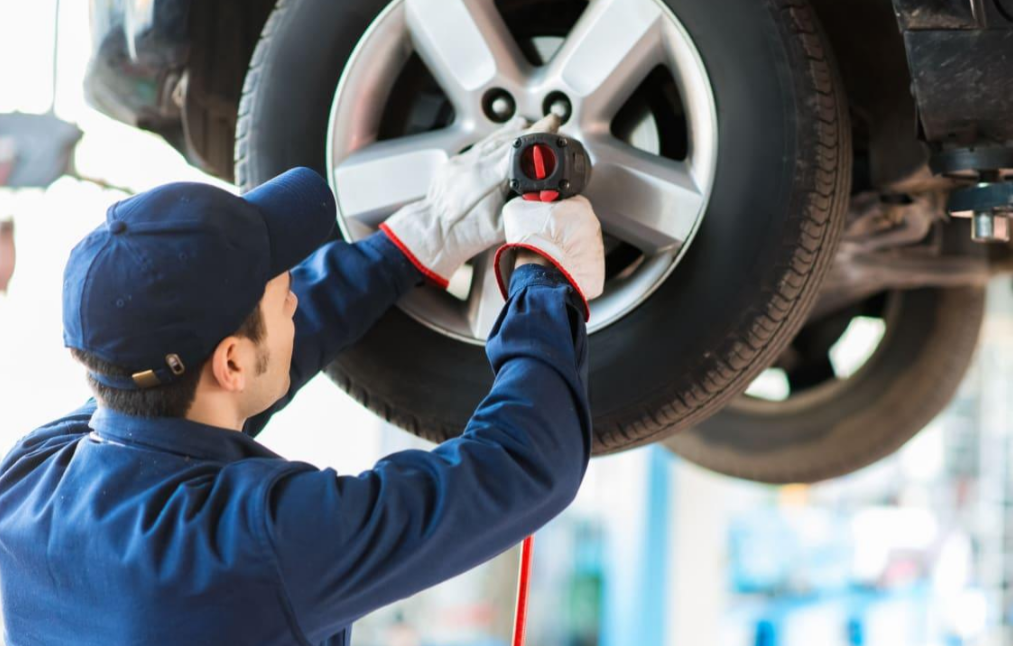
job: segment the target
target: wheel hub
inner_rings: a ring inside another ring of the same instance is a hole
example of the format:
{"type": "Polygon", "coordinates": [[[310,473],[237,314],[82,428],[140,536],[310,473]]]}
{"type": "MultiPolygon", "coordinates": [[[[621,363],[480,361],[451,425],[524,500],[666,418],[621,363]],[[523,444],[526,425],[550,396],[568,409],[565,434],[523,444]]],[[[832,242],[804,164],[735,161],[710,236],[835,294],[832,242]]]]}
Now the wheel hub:
{"type": "MultiPolygon", "coordinates": [[[[381,221],[403,205],[424,197],[433,171],[449,156],[465,149],[517,114],[533,122],[552,111],[564,119],[561,133],[584,142],[596,169],[586,193],[602,223],[608,253],[606,292],[592,303],[591,334],[623,318],[663,283],[687,249],[706,211],[716,166],[717,124],[713,93],[699,53],[677,18],[659,0],[593,0],[563,39],[548,33],[536,46],[553,45],[543,64],[534,64],[524,54],[495,3],[478,0],[395,0],[374,20],[348,61],[332,103],[328,142],[329,177],[338,199],[339,225],[346,240],[357,241],[373,233],[381,221]],[[400,101],[398,78],[416,60],[421,61],[450,107],[446,121],[409,118],[392,133],[384,124],[385,108],[400,101]],[[648,82],[659,68],[666,69],[679,104],[658,110],[639,97],[657,84],[648,82]],[[680,113],[686,144],[679,158],[660,154],[667,148],[661,120],[680,113]]],[[[492,267],[494,248],[473,259],[452,277],[447,293],[432,289],[415,290],[399,302],[400,307],[423,324],[463,341],[483,344],[503,304],[492,267]]]]}

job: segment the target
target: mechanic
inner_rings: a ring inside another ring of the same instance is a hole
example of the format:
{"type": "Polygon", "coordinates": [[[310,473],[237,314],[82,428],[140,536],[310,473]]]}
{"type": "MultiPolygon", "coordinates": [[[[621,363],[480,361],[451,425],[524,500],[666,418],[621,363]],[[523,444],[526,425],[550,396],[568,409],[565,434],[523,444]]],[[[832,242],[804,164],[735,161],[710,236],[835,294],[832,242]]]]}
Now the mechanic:
{"type": "MultiPolygon", "coordinates": [[[[335,198],[325,181],[309,169],[294,169],[239,197],[205,184],[176,182],[113,204],[104,223],[75,246],[66,267],[64,289],[64,342],[85,366],[95,397],[81,408],[22,438],[0,465],[0,589],[7,646],[46,644],[157,645],[348,644],[351,623],[374,610],[468,570],[516,544],[567,507],[578,490],[591,453],[591,422],[587,391],[587,300],[602,292],[604,261],[600,226],[587,200],[579,197],[556,203],[505,202],[510,143],[528,123],[516,120],[438,169],[425,198],[401,209],[383,223],[382,230],[357,243],[327,242],[336,218],[335,198]],[[460,436],[429,451],[410,450],[390,455],[356,477],[278,457],[253,439],[304,384],[364,334],[401,296],[427,281],[443,286],[460,264],[503,241],[502,283],[510,290],[486,345],[495,383],[460,436]]],[[[559,121],[548,117],[529,129],[555,132],[559,121]]]]}

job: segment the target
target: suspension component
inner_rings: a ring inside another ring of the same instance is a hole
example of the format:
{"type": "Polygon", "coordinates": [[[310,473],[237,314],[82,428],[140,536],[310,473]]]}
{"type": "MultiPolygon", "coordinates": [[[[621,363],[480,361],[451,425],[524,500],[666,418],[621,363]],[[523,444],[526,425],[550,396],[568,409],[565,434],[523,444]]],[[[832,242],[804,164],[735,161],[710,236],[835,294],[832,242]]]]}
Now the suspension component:
{"type": "Polygon", "coordinates": [[[1010,242],[1010,219],[1013,214],[1013,149],[999,146],[987,146],[945,150],[934,155],[931,164],[933,172],[959,180],[973,181],[975,185],[956,190],[951,194],[946,210],[954,217],[970,218],[972,222],[972,239],[978,242],[1010,242]]]}
{"type": "Polygon", "coordinates": [[[947,208],[951,215],[958,217],[972,217],[972,239],[981,242],[1010,242],[1010,218],[1013,214],[1013,183],[1006,181],[992,182],[984,181],[975,186],[958,190],[951,195],[947,208]]]}

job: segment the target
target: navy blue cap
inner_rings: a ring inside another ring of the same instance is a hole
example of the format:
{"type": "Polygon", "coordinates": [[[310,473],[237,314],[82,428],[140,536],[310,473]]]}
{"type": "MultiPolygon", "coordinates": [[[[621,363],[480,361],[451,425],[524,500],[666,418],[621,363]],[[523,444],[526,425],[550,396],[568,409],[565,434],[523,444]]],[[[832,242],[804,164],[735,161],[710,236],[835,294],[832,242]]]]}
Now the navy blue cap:
{"type": "Polygon", "coordinates": [[[267,282],[295,266],[324,242],[333,230],[336,214],[334,195],[324,179],[308,168],[294,168],[240,197],[214,186],[197,183],[175,183],[161,186],[117,203],[108,209],[105,223],[94,230],[73,249],[65,269],[63,295],[64,343],[134,372],[132,378],[91,373],[94,379],[110,387],[130,390],[166,384],[189,370],[197,370],[222,339],[235,332],[262,299],[267,282]]]}

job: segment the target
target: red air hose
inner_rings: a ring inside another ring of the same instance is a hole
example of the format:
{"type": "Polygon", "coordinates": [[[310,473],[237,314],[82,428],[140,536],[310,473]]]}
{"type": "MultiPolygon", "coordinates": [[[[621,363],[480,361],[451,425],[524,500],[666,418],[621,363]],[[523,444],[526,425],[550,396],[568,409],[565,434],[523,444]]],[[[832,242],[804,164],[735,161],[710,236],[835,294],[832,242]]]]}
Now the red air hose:
{"type": "Polygon", "coordinates": [[[529,536],[522,542],[519,574],[517,599],[512,646],[522,646],[525,642],[525,635],[527,615],[527,606],[533,546],[533,536],[529,536]]]}

